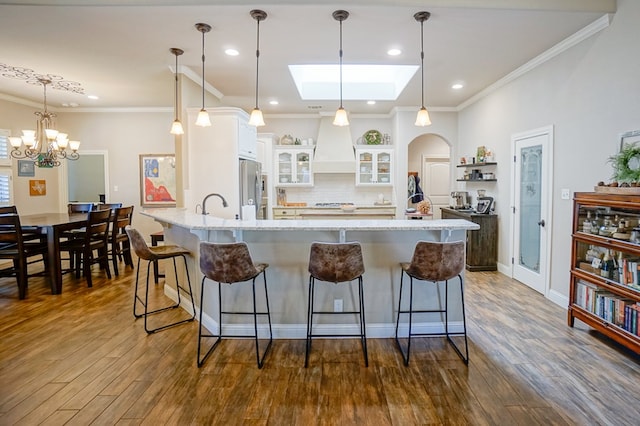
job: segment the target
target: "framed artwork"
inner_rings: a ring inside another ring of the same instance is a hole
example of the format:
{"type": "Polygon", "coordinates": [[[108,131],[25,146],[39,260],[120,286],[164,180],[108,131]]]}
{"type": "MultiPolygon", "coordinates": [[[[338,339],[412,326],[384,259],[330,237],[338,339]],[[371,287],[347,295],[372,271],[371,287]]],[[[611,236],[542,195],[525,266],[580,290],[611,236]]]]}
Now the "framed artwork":
{"type": "Polygon", "coordinates": [[[175,207],[176,203],[176,187],[175,158],[175,154],[140,154],[140,181],[141,203],[141,207],[175,207]]]}
{"type": "Polygon", "coordinates": [[[29,180],[29,195],[32,196],[45,196],[46,194],[46,180],[29,180]]]}
{"type": "Polygon", "coordinates": [[[18,176],[29,177],[34,177],[35,175],[35,162],[31,160],[18,160],[18,176]]]}

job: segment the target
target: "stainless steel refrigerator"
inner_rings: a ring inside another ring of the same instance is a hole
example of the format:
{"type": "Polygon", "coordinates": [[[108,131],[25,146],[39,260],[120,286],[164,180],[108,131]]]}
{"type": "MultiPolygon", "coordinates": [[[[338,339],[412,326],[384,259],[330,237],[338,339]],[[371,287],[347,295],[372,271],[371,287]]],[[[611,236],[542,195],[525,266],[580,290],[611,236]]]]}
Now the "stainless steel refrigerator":
{"type": "Polygon", "coordinates": [[[240,202],[239,211],[242,212],[242,206],[250,204],[249,200],[253,200],[253,204],[256,205],[256,219],[263,219],[262,214],[261,201],[262,203],[262,178],[261,163],[251,160],[241,159],[239,168],[240,172],[240,202]]]}

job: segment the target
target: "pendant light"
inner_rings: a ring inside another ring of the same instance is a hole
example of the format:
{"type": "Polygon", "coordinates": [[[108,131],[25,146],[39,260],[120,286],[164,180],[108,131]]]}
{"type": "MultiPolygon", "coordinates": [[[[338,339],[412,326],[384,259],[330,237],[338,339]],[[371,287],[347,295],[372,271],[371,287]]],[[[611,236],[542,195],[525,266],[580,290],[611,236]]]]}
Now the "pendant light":
{"type": "Polygon", "coordinates": [[[430,16],[430,12],[422,11],[414,14],[414,17],[416,21],[420,22],[421,30],[421,92],[422,100],[421,107],[417,115],[415,125],[418,126],[427,126],[431,125],[431,121],[427,110],[424,105],[424,40],[423,27],[424,21],[428,20],[430,16]]]}
{"type": "Polygon", "coordinates": [[[257,127],[260,126],[264,126],[265,124],[262,113],[258,106],[259,69],[259,58],[260,54],[259,47],[260,33],[259,29],[260,21],[267,19],[267,13],[261,10],[255,10],[251,10],[250,13],[251,17],[256,20],[257,24],[257,31],[256,54],[256,73],[255,106],[251,113],[249,124],[257,127]]]}
{"type": "Polygon", "coordinates": [[[208,113],[205,109],[205,55],[204,51],[205,47],[205,34],[211,30],[211,26],[207,24],[203,23],[197,23],[195,26],[198,31],[202,33],[202,107],[197,117],[195,125],[202,127],[206,127],[211,126],[210,118],[208,113]]]}
{"type": "Polygon", "coordinates": [[[334,19],[340,22],[340,46],[339,53],[340,91],[340,106],[336,112],[333,124],[337,126],[348,126],[349,123],[346,111],[343,107],[342,98],[342,60],[343,56],[342,43],[342,22],[348,18],[349,12],[342,10],[335,10],[332,15],[334,19]]]}
{"type": "Polygon", "coordinates": [[[171,128],[170,133],[174,135],[180,135],[184,134],[184,132],[182,124],[178,117],[178,107],[179,109],[178,100],[178,56],[182,55],[185,52],[181,49],[177,48],[170,48],[170,52],[175,55],[175,70],[174,74],[175,78],[175,91],[174,106],[175,118],[172,124],[171,128]]]}

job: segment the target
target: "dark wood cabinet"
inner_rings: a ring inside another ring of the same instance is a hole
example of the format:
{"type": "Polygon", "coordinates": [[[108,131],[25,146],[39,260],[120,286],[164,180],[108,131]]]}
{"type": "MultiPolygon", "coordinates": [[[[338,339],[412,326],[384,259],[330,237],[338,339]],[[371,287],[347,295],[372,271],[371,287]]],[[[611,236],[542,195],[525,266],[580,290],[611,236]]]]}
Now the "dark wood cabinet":
{"type": "Polygon", "coordinates": [[[498,237],[497,215],[493,214],[480,214],[473,212],[462,211],[446,208],[441,208],[442,216],[443,219],[464,219],[476,223],[481,226],[479,230],[467,231],[466,258],[466,269],[470,271],[493,271],[497,270],[497,251],[498,237]]]}
{"type": "Polygon", "coordinates": [[[603,334],[634,351],[640,354],[640,338],[638,325],[640,317],[640,239],[638,233],[640,222],[640,194],[625,195],[625,191],[638,193],[638,188],[621,188],[619,194],[575,192],[574,197],[574,206],[572,234],[571,270],[567,324],[572,327],[576,318],[603,334]],[[618,222],[618,226],[614,229],[611,221],[618,222]]]}

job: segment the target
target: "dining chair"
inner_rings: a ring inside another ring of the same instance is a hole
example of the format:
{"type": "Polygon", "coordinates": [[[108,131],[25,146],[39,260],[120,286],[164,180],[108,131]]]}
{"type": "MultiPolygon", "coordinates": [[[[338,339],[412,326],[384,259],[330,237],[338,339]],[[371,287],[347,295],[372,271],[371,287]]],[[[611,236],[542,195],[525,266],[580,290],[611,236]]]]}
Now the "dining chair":
{"type": "MultiPolygon", "coordinates": [[[[21,228],[24,241],[39,240],[43,242],[46,240],[46,236],[42,233],[40,228],[33,226],[22,226],[21,228]]],[[[0,206],[0,214],[18,214],[17,207],[14,205],[10,206],[0,206]]]]}
{"type": "Polygon", "coordinates": [[[71,266],[71,270],[75,269],[76,277],[80,276],[81,267],[89,288],[92,287],[91,265],[95,263],[99,263],[101,268],[105,270],[107,277],[111,278],[110,268],[108,262],[108,236],[109,222],[111,210],[96,210],[88,212],[88,220],[84,232],[77,238],[69,239],[60,243],[60,250],[64,252],[69,252],[70,258],[74,259],[75,267],[71,266]]]}
{"type": "Polygon", "coordinates": [[[95,209],[93,203],[69,203],[68,206],[68,212],[69,214],[78,213],[87,213],[95,209]]]}
{"type": "Polygon", "coordinates": [[[122,207],[122,203],[99,203],[94,206],[95,211],[96,210],[110,210],[113,212],[117,208],[118,208],[122,207]]]}
{"type": "Polygon", "coordinates": [[[130,244],[129,238],[125,230],[126,226],[131,225],[134,206],[127,207],[116,207],[111,216],[111,224],[109,232],[109,255],[112,261],[115,276],[119,276],[118,261],[124,259],[125,265],[133,267],[130,244]]]}
{"type": "Polygon", "coordinates": [[[24,299],[26,296],[29,276],[27,268],[29,257],[37,256],[41,256],[45,266],[45,271],[37,274],[31,274],[31,276],[38,275],[42,275],[47,272],[48,249],[45,241],[24,241],[19,215],[15,214],[0,214],[0,259],[7,259],[13,261],[13,268],[2,271],[2,275],[11,276],[16,276],[19,293],[19,299],[24,299]]]}

